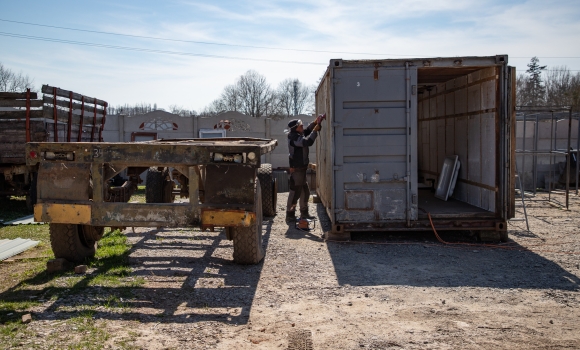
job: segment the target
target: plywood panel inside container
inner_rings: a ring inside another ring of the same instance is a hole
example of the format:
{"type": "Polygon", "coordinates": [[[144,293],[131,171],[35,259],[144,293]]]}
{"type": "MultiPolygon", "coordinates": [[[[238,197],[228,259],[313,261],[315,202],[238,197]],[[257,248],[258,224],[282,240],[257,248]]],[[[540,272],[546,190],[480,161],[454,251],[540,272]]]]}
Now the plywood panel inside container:
{"type": "Polygon", "coordinates": [[[468,121],[467,117],[460,117],[455,120],[455,131],[456,129],[455,138],[455,149],[459,158],[461,166],[459,172],[458,179],[468,179],[468,136],[468,121]]]}
{"type": "Polygon", "coordinates": [[[495,115],[491,113],[486,113],[481,116],[481,144],[482,146],[481,151],[482,175],[481,182],[488,186],[495,187],[496,175],[496,145],[495,122],[495,115]]]}
{"type": "Polygon", "coordinates": [[[486,81],[481,84],[481,88],[482,100],[481,107],[483,110],[495,108],[496,104],[496,80],[489,80],[491,81],[486,81]]]}
{"type": "Polygon", "coordinates": [[[429,126],[429,168],[428,170],[432,172],[438,172],[437,153],[437,131],[436,127],[437,121],[435,120],[431,120],[427,122],[429,126]]]}
{"type": "Polygon", "coordinates": [[[437,117],[442,117],[446,115],[446,112],[445,95],[440,95],[436,97],[437,113],[437,117]]]}
{"type": "Polygon", "coordinates": [[[446,142],[446,147],[445,152],[447,156],[456,154],[455,147],[455,141],[454,143],[455,135],[455,119],[451,118],[449,118],[445,120],[446,124],[446,130],[445,134],[446,142]]]}
{"type": "Polygon", "coordinates": [[[481,110],[481,86],[479,84],[468,87],[468,112],[477,112],[481,110]]]}
{"type": "Polygon", "coordinates": [[[467,91],[466,89],[463,89],[455,91],[454,96],[455,94],[455,114],[463,114],[467,113],[467,91]]]}
{"type": "Polygon", "coordinates": [[[454,93],[448,93],[444,95],[445,97],[445,114],[449,116],[450,115],[454,115],[455,113],[455,97],[454,93]]]}
{"type": "Polygon", "coordinates": [[[480,115],[468,116],[468,171],[468,180],[479,183],[481,182],[481,155],[482,149],[480,141],[481,137],[480,115]]]}
{"type": "Polygon", "coordinates": [[[432,98],[428,100],[429,106],[429,117],[432,118],[438,116],[437,109],[437,100],[434,98],[432,98]]]}
{"type": "Polygon", "coordinates": [[[481,194],[482,188],[477,186],[472,185],[468,185],[467,188],[468,188],[468,192],[467,197],[468,195],[468,199],[466,202],[477,207],[482,207],[481,198],[481,194]]]}
{"type": "Polygon", "coordinates": [[[436,163],[439,167],[442,165],[446,155],[445,148],[446,140],[446,136],[445,119],[438,119],[437,121],[436,119],[437,131],[437,163],[436,163]]]}

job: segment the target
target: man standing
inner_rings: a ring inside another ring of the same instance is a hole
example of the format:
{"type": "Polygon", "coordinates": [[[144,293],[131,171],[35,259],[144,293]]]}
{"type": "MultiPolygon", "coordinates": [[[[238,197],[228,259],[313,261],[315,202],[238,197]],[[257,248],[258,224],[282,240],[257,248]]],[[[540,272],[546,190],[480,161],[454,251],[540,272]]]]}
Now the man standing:
{"type": "Polygon", "coordinates": [[[309,146],[313,145],[318,135],[318,132],[321,128],[320,124],[315,121],[311,123],[304,129],[301,119],[295,119],[288,122],[289,131],[288,138],[290,173],[290,184],[286,216],[286,222],[289,223],[296,220],[296,216],[295,212],[298,201],[300,206],[300,214],[301,218],[311,219],[315,217],[308,214],[308,203],[310,192],[306,179],[306,173],[309,162],[309,146]]]}

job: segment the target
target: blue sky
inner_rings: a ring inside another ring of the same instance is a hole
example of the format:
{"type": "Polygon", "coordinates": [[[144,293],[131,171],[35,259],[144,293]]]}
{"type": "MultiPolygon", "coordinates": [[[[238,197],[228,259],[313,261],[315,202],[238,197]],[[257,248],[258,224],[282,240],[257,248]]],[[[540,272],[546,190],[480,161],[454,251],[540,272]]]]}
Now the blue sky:
{"type": "Polygon", "coordinates": [[[510,55],[510,64],[523,71],[532,56],[539,56],[541,64],[552,66],[565,65],[571,70],[580,71],[580,2],[574,1],[419,0],[407,1],[197,1],[177,0],[155,1],[18,1],[0,0],[0,62],[12,70],[21,71],[34,79],[37,86],[49,84],[103,99],[112,104],[148,102],[166,108],[173,104],[200,111],[220,94],[223,88],[248,70],[253,69],[264,75],[273,87],[286,78],[297,78],[307,84],[316,84],[331,58],[355,59],[417,57],[510,55]],[[85,43],[84,45],[48,41],[54,39],[85,43]],[[126,35],[152,37],[177,40],[157,40],[126,35]],[[121,33],[125,35],[110,35],[95,32],[121,33]],[[35,37],[43,40],[26,39],[21,36],[35,37]],[[65,30],[49,26],[84,30],[65,30]],[[46,25],[39,26],[8,21],[46,25]]]}

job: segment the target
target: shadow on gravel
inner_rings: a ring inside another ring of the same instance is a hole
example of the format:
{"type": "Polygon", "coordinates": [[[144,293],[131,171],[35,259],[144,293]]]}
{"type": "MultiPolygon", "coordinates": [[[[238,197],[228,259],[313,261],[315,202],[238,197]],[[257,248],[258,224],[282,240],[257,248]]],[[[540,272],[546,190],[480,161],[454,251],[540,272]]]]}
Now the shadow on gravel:
{"type": "MultiPolygon", "coordinates": [[[[215,255],[217,250],[231,247],[231,242],[227,240],[224,232],[196,232],[195,241],[191,233],[178,231],[165,236],[159,241],[158,231],[150,231],[143,234],[125,233],[129,237],[138,237],[139,241],[123,254],[112,259],[126,258],[134,271],[128,276],[135,279],[148,277],[144,286],[123,287],[91,285],[91,281],[101,278],[106,271],[115,269],[117,265],[102,260],[102,267],[89,274],[77,276],[69,274],[50,275],[43,271],[20,283],[13,288],[0,294],[0,300],[12,302],[15,306],[0,312],[0,322],[18,318],[22,313],[15,311],[32,300],[55,300],[45,311],[32,313],[35,320],[50,319],[66,319],[76,316],[82,311],[90,311],[93,318],[159,323],[189,323],[203,321],[214,321],[233,324],[247,324],[263,265],[263,261],[256,265],[236,265],[229,254],[226,259],[215,255]],[[27,287],[43,285],[63,276],[67,278],[67,285],[46,287],[40,289],[27,287]],[[170,239],[176,239],[180,242],[162,243],[170,239]],[[12,315],[3,320],[1,316],[12,315]]],[[[264,219],[263,244],[267,247],[273,220],[264,219]]]]}
{"type": "Polygon", "coordinates": [[[298,228],[295,223],[290,223],[285,233],[285,237],[289,239],[298,240],[303,239],[307,239],[315,241],[323,241],[319,222],[317,221],[310,223],[310,227],[313,228],[311,231],[307,230],[303,230],[298,228]]]}
{"type": "MultiPolygon", "coordinates": [[[[545,289],[580,290],[580,279],[546,258],[524,249],[512,241],[510,245],[511,250],[486,247],[475,242],[465,242],[473,244],[468,246],[440,244],[431,233],[411,233],[403,232],[395,233],[378,232],[374,233],[352,233],[352,243],[327,242],[339,284],[368,286],[383,285],[399,285],[429,287],[468,287],[545,289]]],[[[453,232],[439,232],[444,241],[453,241],[453,232]]]]}
{"type": "MultiPolygon", "coordinates": [[[[326,242],[335,270],[340,285],[367,286],[390,285],[399,285],[425,287],[481,287],[507,289],[512,288],[580,290],[580,278],[561,268],[558,264],[524,248],[513,241],[509,242],[510,250],[486,247],[464,232],[439,232],[442,239],[449,242],[469,243],[474,245],[445,245],[438,242],[432,232],[395,232],[351,233],[352,242],[326,242]]],[[[317,212],[324,232],[330,230],[330,221],[322,204],[317,204],[317,212]]],[[[509,231],[510,236],[525,237],[536,237],[526,231],[509,231]]]]}

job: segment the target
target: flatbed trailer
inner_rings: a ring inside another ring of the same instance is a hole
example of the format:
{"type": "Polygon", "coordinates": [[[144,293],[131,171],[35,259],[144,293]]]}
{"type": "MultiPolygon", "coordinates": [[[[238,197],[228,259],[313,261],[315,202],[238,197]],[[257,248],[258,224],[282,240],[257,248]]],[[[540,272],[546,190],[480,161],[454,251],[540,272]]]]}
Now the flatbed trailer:
{"type": "Polygon", "coordinates": [[[103,235],[104,227],[200,227],[204,229],[225,228],[227,237],[234,242],[234,261],[243,264],[256,264],[263,258],[262,235],[262,215],[274,216],[276,208],[276,183],[269,164],[261,164],[260,156],[275,150],[277,140],[249,138],[220,138],[211,139],[157,140],[145,142],[119,143],[92,143],[82,142],[60,143],[28,143],[26,149],[27,165],[38,169],[38,191],[34,214],[35,221],[50,223],[51,245],[56,257],[74,261],[81,261],[95,253],[96,243],[103,235]],[[146,203],[128,202],[137,185],[139,175],[147,170],[146,190],[146,203]],[[121,186],[114,186],[110,180],[125,170],[129,179],[121,186]],[[183,199],[179,202],[174,202],[176,194],[183,199]],[[181,190],[174,188],[177,181],[181,190]]]}

